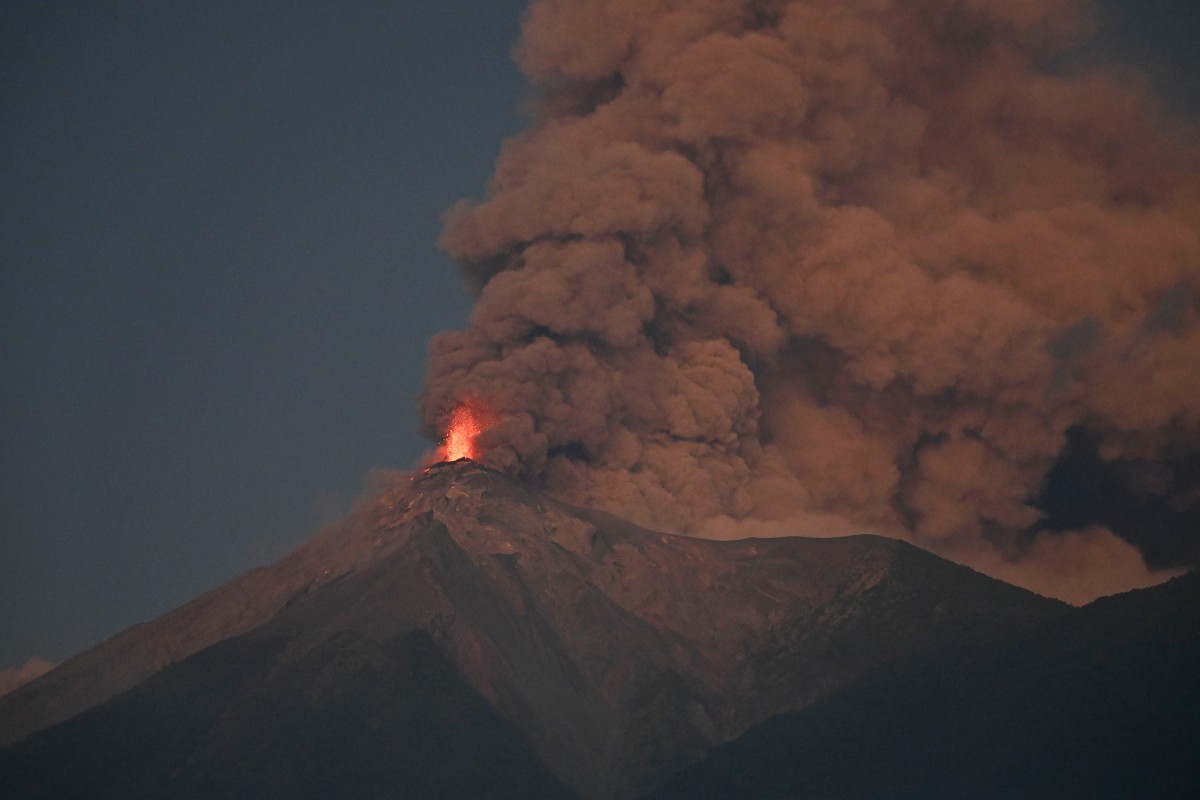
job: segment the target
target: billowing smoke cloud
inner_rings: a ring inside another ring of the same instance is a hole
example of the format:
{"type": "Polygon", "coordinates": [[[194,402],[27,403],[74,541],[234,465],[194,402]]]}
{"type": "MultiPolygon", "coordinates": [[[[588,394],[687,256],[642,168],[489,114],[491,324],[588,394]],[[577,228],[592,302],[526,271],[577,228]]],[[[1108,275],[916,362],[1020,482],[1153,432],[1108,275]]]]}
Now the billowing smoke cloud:
{"type": "Polygon", "coordinates": [[[482,439],[485,463],[534,479],[573,501],[607,508],[657,528],[720,536],[869,530],[902,537],[1019,581],[1024,563],[1039,589],[1053,593],[1054,576],[1106,565],[1093,593],[1145,583],[1145,567],[1112,567],[1137,551],[1097,526],[1049,541],[1036,500],[1070,437],[1084,431],[1096,457],[1117,472],[1165,471],[1158,497],[1191,515],[1200,493],[1174,477],[1165,453],[1195,454],[1200,436],[1200,166],[1193,131],[1176,120],[1171,133],[1146,86],[1100,69],[1068,74],[1045,67],[1085,38],[1091,25],[1086,4],[1075,0],[796,0],[536,0],[528,11],[516,56],[538,92],[535,124],[503,149],[485,201],[451,208],[442,241],[479,295],[468,329],[435,338],[420,409],[431,436],[463,400],[486,402],[499,421],[482,439]]]}

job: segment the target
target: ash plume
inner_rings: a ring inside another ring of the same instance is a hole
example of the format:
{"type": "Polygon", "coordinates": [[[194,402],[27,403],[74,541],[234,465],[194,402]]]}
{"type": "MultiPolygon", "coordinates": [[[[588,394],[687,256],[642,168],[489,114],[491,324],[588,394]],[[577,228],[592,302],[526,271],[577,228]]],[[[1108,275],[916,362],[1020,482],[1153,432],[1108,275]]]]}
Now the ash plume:
{"type": "Polygon", "coordinates": [[[497,421],[479,440],[481,462],[536,481],[570,501],[606,508],[652,527],[717,537],[871,531],[908,539],[1011,580],[1077,600],[1157,580],[1151,571],[1200,561],[1196,536],[1154,553],[1132,533],[1091,521],[1053,533],[1041,495],[1053,470],[1070,472],[1067,442],[1084,438],[1115,483],[1188,519],[1200,519],[1200,490],[1189,474],[1200,444],[1200,162],[1194,127],[1168,118],[1145,83],[1106,68],[1051,69],[1093,30],[1091,7],[1080,0],[912,0],[534,0],[515,55],[536,90],[533,126],[502,149],[485,201],[450,208],[441,241],[479,296],[467,329],[435,337],[419,407],[427,433],[436,437],[463,402],[485,402],[497,421]]]}

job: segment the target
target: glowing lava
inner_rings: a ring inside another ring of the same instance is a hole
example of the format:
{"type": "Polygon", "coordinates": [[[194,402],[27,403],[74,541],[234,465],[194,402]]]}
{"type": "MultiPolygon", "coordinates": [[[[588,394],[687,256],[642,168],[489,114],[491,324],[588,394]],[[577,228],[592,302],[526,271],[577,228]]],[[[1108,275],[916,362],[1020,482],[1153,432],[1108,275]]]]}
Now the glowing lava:
{"type": "Polygon", "coordinates": [[[486,427],[482,413],[467,404],[454,409],[443,443],[443,455],[445,461],[453,461],[465,458],[475,459],[477,457],[476,440],[486,427]]]}

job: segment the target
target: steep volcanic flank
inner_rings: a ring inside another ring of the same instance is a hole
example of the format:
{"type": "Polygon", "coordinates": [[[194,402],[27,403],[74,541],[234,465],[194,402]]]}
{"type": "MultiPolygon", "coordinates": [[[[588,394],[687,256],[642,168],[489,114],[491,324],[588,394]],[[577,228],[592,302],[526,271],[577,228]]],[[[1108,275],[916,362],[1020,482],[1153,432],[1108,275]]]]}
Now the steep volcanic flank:
{"type": "MultiPolygon", "coordinates": [[[[55,775],[61,794],[105,783],[98,764],[125,763],[140,776],[135,794],[185,796],[197,786],[240,785],[299,797],[340,780],[355,782],[361,797],[377,790],[362,773],[361,742],[366,738],[382,760],[411,767],[408,781],[462,773],[454,753],[473,752],[486,763],[531,764],[524,741],[551,773],[583,797],[622,798],[651,789],[716,746],[780,713],[802,710],[890,660],[986,627],[992,632],[1067,612],[1063,607],[951,564],[900,542],[874,537],[709,541],[653,533],[604,514],[566,506],[468,460],[434,466],[271,568],[254,572],[152,623],[132,629],[4,699],[0,709],[9,741],[64,718],[75,719],[25,739],[0,758],[0,783],[15,787],[17,796],[38,796],[39,776],[55,775]],[[435,672],[445,695],[475,723],[457,726],[442,710],[417,713],[435,672]],[[410,726],[423,719],[448,742],[443,762],[422,749],[410,726]],[[304,757],[330,718],[354,729],[325,743],[322,758],[304,757]],[[495,736],[462,737],[513,726],[502,758],[495,736]],[[272,764],[286,764],[275,785],[261,775],[272,764]]],[[[526,790],[556,792],[553,778],[535,774],[526,790]]]]}

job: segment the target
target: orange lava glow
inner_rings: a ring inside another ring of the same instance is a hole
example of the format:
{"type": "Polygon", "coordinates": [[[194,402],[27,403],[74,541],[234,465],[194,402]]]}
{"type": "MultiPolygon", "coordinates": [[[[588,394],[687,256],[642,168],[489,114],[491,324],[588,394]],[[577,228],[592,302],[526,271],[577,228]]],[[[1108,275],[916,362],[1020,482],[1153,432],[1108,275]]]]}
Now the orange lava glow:
{"type": "Polygon", "coordinates": [[[477,409],[467,404],[454,409],[442,446],[444,461],[453,461],[465,458],[475,459],[477,456],[476,439],[485,430],[486,426],[482,413],[477,409]]]}

